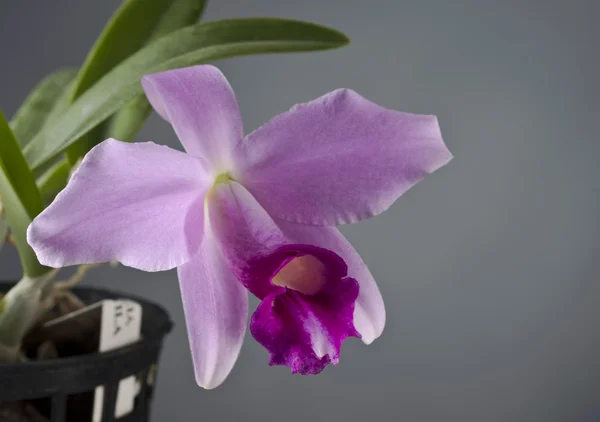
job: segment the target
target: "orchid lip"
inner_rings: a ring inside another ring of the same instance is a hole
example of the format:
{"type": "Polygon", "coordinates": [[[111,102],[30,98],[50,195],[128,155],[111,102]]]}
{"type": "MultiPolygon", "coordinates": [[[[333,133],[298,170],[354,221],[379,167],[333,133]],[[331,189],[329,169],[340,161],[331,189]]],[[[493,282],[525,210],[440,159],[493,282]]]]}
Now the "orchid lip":
{"type": "Polygon", "coordinates": [[[250,330],[255,339],[269,351],[270,355],[269,365],[282,365],[289,366],[292,372],[306,375],[320,373],[328,364],[338,364],[342,343],[349,337],[360,337],[353,324],[353,315],[359,291],[358,282],[353,278],[347,276],[347,265],[343,259],[333,251],[310,244],[288,244],[277,248],[255,263],[256,274],[247,278],[248,286],[257,292],[261,302],[251,319],[250,330]],[[265,274],[270,274],[269,278],[261,278],[265,274]],[[267,287],[265,280],[271,281],[267,287]]]}

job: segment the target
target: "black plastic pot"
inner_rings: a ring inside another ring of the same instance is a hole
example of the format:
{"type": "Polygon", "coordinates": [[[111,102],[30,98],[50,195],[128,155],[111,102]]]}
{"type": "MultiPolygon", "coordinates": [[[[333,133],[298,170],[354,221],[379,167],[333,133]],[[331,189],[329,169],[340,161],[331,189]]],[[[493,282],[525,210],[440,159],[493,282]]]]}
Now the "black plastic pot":
{"type": "MultiPolygon", "coordinates": [[[[0,403],[35,400],[36,406],[46,413],[51,422],[80,421],[91,421],[91,407],[94,389],[99,386],[104,386],[104,398],[102,416],[102,422],[140,422],[149,420],[149,413],[158,362],[164,336],[172,329],[172,323],[166,311],[160,306],[138,297],[95,288],[78,288],[73,290],[80,299],[89,304],[106,299],[124,298],[133,300],[141,304],[143,309],[142,324],[142,340],[132,345],[112,351],[51,360],[12,364],[0,364],[0,403]],[[134,374],[142,381],[133,412],[116,420],[114,416],[119,381],[134,374]],[[74,402],[79,407],[83,404],[89,408],[89,415],[73,414],[74,402]],[[154,380],[151,386],[147,381],[149,373],[154,380]]],[[[0,283],[0,291],[8,291],[12,283],[0,283]]]]}

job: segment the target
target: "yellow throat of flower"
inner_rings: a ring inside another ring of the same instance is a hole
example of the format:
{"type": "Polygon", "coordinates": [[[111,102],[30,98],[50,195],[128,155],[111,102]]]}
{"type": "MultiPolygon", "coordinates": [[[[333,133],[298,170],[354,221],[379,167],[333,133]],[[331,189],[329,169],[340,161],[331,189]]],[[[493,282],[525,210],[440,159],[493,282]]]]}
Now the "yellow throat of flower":
{"type": "Polygon", "coordinates": [[[324,267],[323,263],[316,258],[310,255],[305,255],[293,259],[283,266],[271,280],[273,284],[291,289],[307,295],[312,295],[318,293],[325,283],[324,267]]]}

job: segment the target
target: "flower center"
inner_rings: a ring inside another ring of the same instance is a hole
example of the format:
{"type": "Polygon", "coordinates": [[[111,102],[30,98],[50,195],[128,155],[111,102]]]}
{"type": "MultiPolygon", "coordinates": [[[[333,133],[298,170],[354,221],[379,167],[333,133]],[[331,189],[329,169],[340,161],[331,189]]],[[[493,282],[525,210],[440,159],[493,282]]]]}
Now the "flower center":
{"type": "Polygon", "coordinates": [[[325,283],[326,279],[324,273],[325,267],[321,261],[311,255],[304,255],[292,259],[279,270],[272,278],[272,283],[281,287],[286,287],[307,295],[312,295],[318,293],[325,283]]]}
{"type": "Polygon", "coordinates": [[[228,173],[220,173],[216,178],[213,186],[214,186],[221,183],[226,184],[233,180],[230,174],[228,173]]]}

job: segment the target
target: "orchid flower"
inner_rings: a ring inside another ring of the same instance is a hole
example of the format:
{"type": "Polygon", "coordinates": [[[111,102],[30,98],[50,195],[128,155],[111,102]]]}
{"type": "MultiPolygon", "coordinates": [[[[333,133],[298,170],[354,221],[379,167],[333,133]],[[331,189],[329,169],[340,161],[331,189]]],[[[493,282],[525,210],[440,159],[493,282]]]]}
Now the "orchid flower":
{"type": "Polygon", "coordinates": [[[147,271],[177,269],[197,384],[210,389],[223,383],[238,357],[248,322],[248,290],[262,301],[251,318],[250,330],[254,338],[269,351],[271,365],[288,365],[294,373],[317,374],[329,363],[337,364],[343,340],[354,335],[368,345],[382,333],[386,315],[380,291],[362,259],[335,226],[352,223],[381,213],[414,184],[451,160],[435,117],[408,114],[382,108],[348,89],[336,90],[310,102],[296,106],[244,137],[240,110],[230,85],[217,67],[203,65],[144,76],[142,83],[152,107],[173,127],[186,153],[151,143],[123,143],[110,138],[88,153],[68,184],[51,205],[36,218],[28,230],[28,239],[42,264],[53,267],[116,260],[125,265],[147,271]]]}

